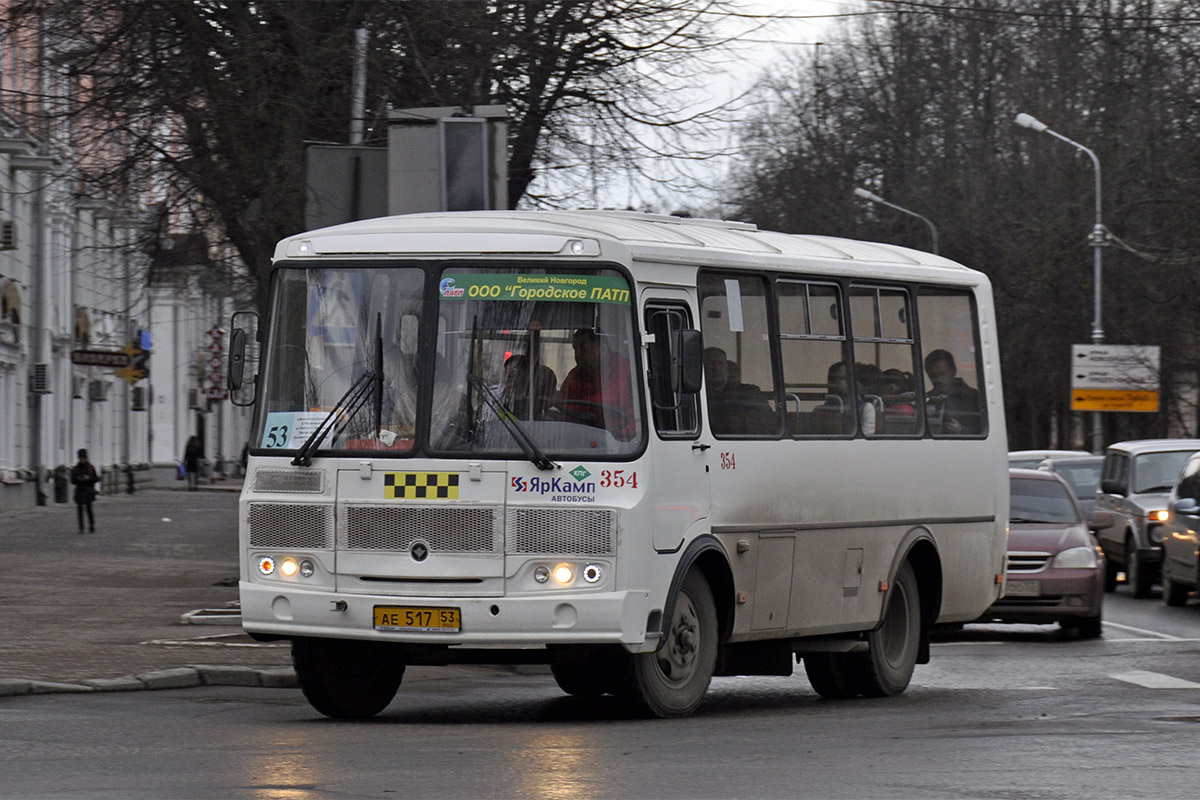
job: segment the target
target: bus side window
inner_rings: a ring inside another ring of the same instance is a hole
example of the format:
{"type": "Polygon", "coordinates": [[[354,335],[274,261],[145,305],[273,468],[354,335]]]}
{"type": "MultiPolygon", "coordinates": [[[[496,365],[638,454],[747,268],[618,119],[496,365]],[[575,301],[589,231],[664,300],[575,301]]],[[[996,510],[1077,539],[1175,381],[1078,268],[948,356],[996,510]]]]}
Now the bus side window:
{"type": "Polygon", "coordinates": [[[971,293],[962,291],[921,288],[918,303],[926,417],[930,434],[936,437],[982,436],[987,434],[987,420],[977,337],[978,321],[971,293]]]}
{"type": "Polygon", "coordinates": [[[766,281],[758,276],[701,273],[698,282],[705,367],[704,384],[710,428],[715,435],[758,438],[778,435],[780,428],[771,351],[770,325],[766,281]]]}
{"type": "Polygon", "coordinates": [[[854,376],[856,396],[860,415],[859,427],[864,436],[917,436],[920,429],[914,378],[915,341],[912,332],[909,293],[897,287],[855,285],[850,288],[850,312],[855,363],[854,376]]]}
{"type": "Polygon", "coordinates": [[[852,434],[856,425],[855,406],[845,394],[846,339],[839,287],[835,284],[780,279],[776,283],[787,429],[792,436],[839,438],[852,434]]]}

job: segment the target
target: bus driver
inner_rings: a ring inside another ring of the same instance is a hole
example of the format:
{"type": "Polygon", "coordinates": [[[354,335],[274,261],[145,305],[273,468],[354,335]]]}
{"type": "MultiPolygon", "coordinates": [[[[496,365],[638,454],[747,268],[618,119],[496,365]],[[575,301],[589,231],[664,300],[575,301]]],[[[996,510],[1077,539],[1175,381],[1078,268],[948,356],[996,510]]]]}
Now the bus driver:
{"type": "Polygon", "coordinates": [[[604,347],[599,335],[592,328],[579,328],[572,334],[572,342],[576,366],[569,371],[560,388],[561,407],[566,419],[606,428],[619,440],[628,441],[636,434],[629,364],[625,358],[604,347]]]}

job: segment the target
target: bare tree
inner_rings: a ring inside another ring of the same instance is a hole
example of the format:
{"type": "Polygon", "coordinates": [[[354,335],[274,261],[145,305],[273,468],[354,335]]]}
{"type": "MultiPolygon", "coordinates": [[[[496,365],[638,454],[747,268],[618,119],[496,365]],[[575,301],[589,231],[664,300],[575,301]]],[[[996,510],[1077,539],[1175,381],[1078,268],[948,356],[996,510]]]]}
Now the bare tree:
{"type": "MultiPolygon", "coordinates": [[[[1031,113],[1065,135],[1096,150],[1104,166],[1104,221],[1113,236],[1104,258],[1104,324],[1107,342],[1162,345],[1165,389],[1195,384],[1198,323],[1190,303],[1200,286],[1200,161],[1188,141],[1200,103],[1200,86],[1194,81],[1200,36],[1200,16],[1191,4],[1166,0],[898,0],[869,6],[874,11],[832,37],[817,58],[798,62],[763,86],[764,112],[748,121],[743,141],[748,155],[739,183],[741,205],[754,222],[795,231],[850,234],[925,248],[928,240],[919,222],[857,202],[851,192],[859,184],[937,221],[944,254],[987,272],[995,287],[1011,444],[1023,447],[1070,444],[1070,344],[1088,342],[1092,318],[1091,247],[1094,178],[1091,162],[1050,136],[1037,136],[1012,125],[1017,112],[1031,113]]],[[[1167,433],[1167,415],[1107,414],[1110,439],[1167,433]]]]}
{"type": "Polygon", "coordinates": [[[164,202],[164,225],[181,216],[219,230],[262,289],[275,241],[303,229],[305,144],[309,142],[346,142],[350,128],[351,65],[356,28],[369,31],[367,141],[382,141],[389,108],[503,103],[510,109],[510,203],[559,204],[579,197],[578,182],[559,193],[527,196],[538,171],[599,162],[609,169],[633,169],[649,145],[670,151],[668,140],[647,133],[705,119],[691,119],[671,97],[670,86],[704,69],[695,56],[721,45],[715,26],[730,13],[726,0],[309,0],[224,1],[219,0],[17,0],[4,24],[43,32],[55,48],[54,58],[73,88],[71,103],[52,112],[70,118],[76,129],[76,148],[85,153],[79,178],[86,191],[134,200],[150,185],[164,202]]]}

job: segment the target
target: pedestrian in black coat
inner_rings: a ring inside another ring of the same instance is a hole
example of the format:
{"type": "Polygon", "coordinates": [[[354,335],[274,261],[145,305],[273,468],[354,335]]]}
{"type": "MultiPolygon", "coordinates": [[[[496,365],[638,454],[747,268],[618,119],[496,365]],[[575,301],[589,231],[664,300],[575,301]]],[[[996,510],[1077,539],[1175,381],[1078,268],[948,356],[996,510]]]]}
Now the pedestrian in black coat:
{"type": "Polygon", "coordinates": [[[74,500],[77,506],[78,530],[80,534],[85,533],[84,522],[85,510],[88,524],[88,532],[95,533],[95,524],[92,506],[96,495],[96,485],[99,480],[97,472],[93,465],[88,461],[88,454],[86,449],[79,449],[78,454],[79,461],[73,468],[71,472],[71,481],[74,485],[74,500]]]}

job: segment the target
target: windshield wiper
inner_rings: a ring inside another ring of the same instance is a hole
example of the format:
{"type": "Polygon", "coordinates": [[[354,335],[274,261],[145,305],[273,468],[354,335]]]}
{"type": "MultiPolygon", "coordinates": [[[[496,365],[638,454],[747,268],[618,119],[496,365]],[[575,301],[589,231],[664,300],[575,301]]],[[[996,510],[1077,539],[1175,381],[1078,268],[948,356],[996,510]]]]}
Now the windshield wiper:
{"type": "Polygon", "coordinates": [[[494,393],[477,374],[472,373],[468,376],[472,384],[478,391],[485,403],[499,418],[528,459],[541,470],[555,470],[559,465],[549,459],[528,434],[517,417],[494,393]]]}
{"type": "Polygon", "coordinates": [[[345,414],[338,431],[343,430],[362,406],[372,390],[376,377],[376,370],[369,370],[359,377],[331,409],[298,450],[291,462],[292,466],[311,466],[310,454],[333,429],[340,415],[345,414]]]}
{"type": "Polygon", "coordinates": [[[332,430],[340,415],[345,412],[337,429],[339,434],[346,428],[365,403],[366,399],[374,392],[376,417],[376,438],[380,435],[382,424],[382,385],[383,381],[381,319],[377,324],[377,333],[375,343],[373,369],[366,371],[356,380],[322,420],[298,450],[291,462],[293,466],[311,466],[311,454],[332,430]]]}

